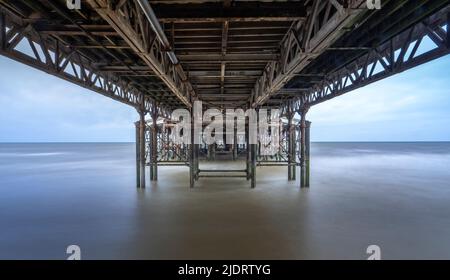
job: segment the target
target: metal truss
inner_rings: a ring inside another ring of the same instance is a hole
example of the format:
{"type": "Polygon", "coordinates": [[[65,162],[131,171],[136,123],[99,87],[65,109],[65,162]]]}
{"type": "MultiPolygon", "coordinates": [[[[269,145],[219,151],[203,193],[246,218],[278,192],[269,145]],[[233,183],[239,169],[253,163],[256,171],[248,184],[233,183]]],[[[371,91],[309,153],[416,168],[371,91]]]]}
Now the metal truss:
{"type": "Polygon", "coordinates": [[[154,28],[146,18],[146,16],[137,1],[117,1],[95,0],[86,1],[101,15],[128,44],[134,51],[155,73],[179,99],[182,102],[189,107],[191,106],[191,98],[195,93],[180,63],[173,63],[168,56],[169,46],[164,46],[157,38],[154,28]]]}
{"type": "MultiPolygon", "coordinates": [[[[288,126],[284,125],[280,132],[279,144],[278,149],[275,154],[268,156],[270,155],[262,155],[258,154],[257,159],[258,165],[265,165],[262,163],[286,162],[287,164],[288,160],[289,150],[289,130],[288,126]]],[[[266,145],[271,144],[267,142],[263,140],[262,139],[261,144],[266,143],[266,145]]]]}
{"type": "MultiPolygon", "coordinates": [[[[302,169],[309,168],[309,139],[303,142],[301,123],[293,123],[292,114],[290,123],[281,123],[278,152],[270,156],[261,155],[258,151],[262,148],[261,145],[271,144],[267,141],[262,140],[260,145],[255,144],[248,144],[248,134],[246,134],[246,144],[240,144],[242,151],[236,154],[245,153],[247,157],[245,169],[199,169],[199,159],[209,159],[209,154],[208,150],[216,145],[206,145],[205,143],[192,145],[180,144],[174,142],[170,136],[173,124],[169,122],[164,124],[157,124],[154,120],[146,121],[143,134],[141,136],[141,121],[136,122],[137,160],[137,185],[140,187],[145,187],[142,178],[145,169],[140,168],[143,161],[150,169],[150,180],[157,181],[158,167],[171,166],[185,166],[189,167],[191,178],[190,186],[193,187],[198,179],[206,177],[213,178],[225,177],[226,178],[246,178],[251,181],[251,187],[254,188],[256,183],[256,166],[283,166],[288,168],[288,176],[289,180],[295,180],[296,168],[300,167],[302,169]],[[306,147],[306,153],[302,156],[302,141],[306,147]],[[144,142],[142,150],[138,147],[144,142]],[[140,139],[144,139],[142,143],[140,139]]],[[[310,122],[307,122],[305,133],[309,133],[310,122]]],[[[225,143],[216,146],[219,148],[225,148],[225,143]]],[[[238,159],[237,155],[232,157],[234,160],[238,159]]]]}
{"type": "Polygon", "coordinates": [[[165,116],[169,114],[169,110],[144,93],[142,88],[133,85],[128,81],[124,80],[110,72],[100,70],[95,66],[95,62],[85,56],[76,48],[69,46],[55,37],[43,35],[36,30],[32,23],[28,23],[22,19],[8,13],[0,8],[0,54],[17,61],[32,67],[63,79],[98,93],[146,112],[156,112],[160,115],[165,116]]]}
{"type": "Polygon", "coordinates": [[[301,95],[295,99],[295,107],[297,111],[317,104],[393,75],[415,67],[450,53],[450,36],[448,30],[450,23],[450,5],[436,14],[422,21],[399,34],[377,47],[369,51],[352,62],[342,67],[336,71],[325,76],[323,80],[312,88],[306,93],[301,95]],[[434,48],[429,46],[434,44],[434,48]]]}
{"type": "Polygon", "coordinates": [[[183,144],[178,144],[174,142],[170,136],[171,132],[171,128],[164,126],[158,126],[157,137],[157,160],[158,164],[165,163],[168,165],[172,165],[175,163],[180,163],[184,165],[189,165],[189,150],[187,145],[183,144]]]}
{"type": "Polygon", "coordinates": [[[301,20],[296,23],[285,36],[280,46],[280,59],[267,64],[263,74],[256,83],[251,95],[250,103],[255,107],[263,105],[271,96],[277,94],[280,89],[297,73],[303,69],[313,60],[329,47],[342,33],[346,31],[345,27],[352,23],[358,16],[365,11],[366,0],[348,0],[345,7],[337,1],[333,0],[328,1],[314,0],[309,13],[305,21],[301,20]]]}

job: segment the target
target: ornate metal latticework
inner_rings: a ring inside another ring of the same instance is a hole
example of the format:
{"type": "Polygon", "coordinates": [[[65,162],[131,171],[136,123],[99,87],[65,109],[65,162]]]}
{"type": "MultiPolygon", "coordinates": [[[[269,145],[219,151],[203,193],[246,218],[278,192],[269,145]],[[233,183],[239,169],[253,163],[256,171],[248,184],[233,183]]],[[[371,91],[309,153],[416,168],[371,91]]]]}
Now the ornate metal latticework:
{"type": "MultiPolygon", "coordinates": [[[[173,109],[190,108],[194,100],[201,100],[206,107],[225,108],[279,108],[282,116],[288,120],[280,126],[279,150],[272,156],[257,155],[260,147],[248,143],[248,130],[245,144],[232,144],[232,158],[237,159],[246,154],[246,169],[239,175],[251,180],[251,186],[255,186],[256,165],[283,164],[288,167],[288,179],[294,180],[299,165],[301,186],[309,185],[309,124],[305,115],[312,106],[440,57],[450,53],[450,6],[448,0],[385,0],[379,10],[368,10],[365,0],[256,1],[206,1],[83,0],[80,10],[68,10],[65,0],[46,1],[42,0],[0,0],[0,54],[118,101],[136,108],[140,118],[136,126],[137,185],[145,187],[145,167],[150,166],[150,179],[157,180],[158,166],[173,164],[188,165],[190,169],[190,186],[201,176],[199,158],[214,159],[214,151],[222,149],[230,153],[230,143],[219,143],[215,145],[177,145],[169,138],[170,128],[165,128],[156,121],[168,120],[173,109]],[[145,116],[150,115],[152,122],[146,122],[145,116]]],[[[271,143],[262,140],[263,148],[271,143]]]]}

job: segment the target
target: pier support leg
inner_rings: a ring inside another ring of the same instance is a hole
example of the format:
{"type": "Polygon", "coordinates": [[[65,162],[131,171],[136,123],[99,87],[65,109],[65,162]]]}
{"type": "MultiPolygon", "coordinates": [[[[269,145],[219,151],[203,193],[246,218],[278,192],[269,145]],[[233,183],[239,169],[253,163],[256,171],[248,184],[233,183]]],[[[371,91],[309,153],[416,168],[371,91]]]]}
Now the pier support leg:
{"type": "Polygon", "coordinates": [[[153,181],[157,181],[158,175],[157,156],[158,158],[157,135],[158,131],[157,124],[157,115],[152,115],[152,123],[150,139],[150,144],[151,142],[150,149],[150,155],[151,160],[150,165],[151,180],[153,181]]]}
{"type": "Polygon", "coordinates": [[[291,142],[292,148],[292,161],[294,165],[292,165],[291,170],[291,180],[296,180],[297,162],[297,145],[296,141],[297,137],[296,132],[297,134],[296,128],[294,123],[292,126],[291,142]]]}
{"type": "Polygon", "coordinates": [[[237,159],[238,151],[238,142],[237,131],[237,127],[235,124],[234,131],[233,142],[234,140],[233,147],[233,160],[236,160],[237,159]]]}
{"type": "Polygon", "coordinates": [[[197,167],[196,158],[196,154],[195,135],[195,131],[194,126],[195,128],[194,122],[195,124],[195,118],[194,113],[192,108],[191,113],[191,133],[190,137],[191,142],[189,146],[189,160],[190,180],[190,188],[194,188],[195,182],[197,176],[196,165],[197,167]]]}
{"type": "Polygon", "coordinates": [[[137,188],[140,188],[140,121],[136,121],[138,122],[135,122],[135,127],[136,135],[135,139],[136,139],[135,143],[136,149],[136,184],[137,188]]]}
{"type": "Polygon", "coordinates": [[[193,188],[195,183],[195,179],[194,156],[194,146],[195,145],[191,144],[189,146],[190,157],[189,159],[190,177],[190,188],[193,188]]]}
{"type": "Polygon", "coordinates": [[[310,130],[311,122],[307,121],[306,120],[305,135],[305,155],[306,175],[305,173],[306,181],[306,187],[309,187],[310,185],[310,130]]]}
{"type": "Polygon", "coordinates": [[[209,145],[208,146],[208,160],[210,160],[211,161],[215,159],[215,144],[211,144],[209,145]]]}
{"type": "Polygon", "coordinates": [[[309,187],[309,184],[307,179],[310,175],[306,172],[309,171],[309,166],[307,169],[306,162],[306,116],[308,109],[309,108],[305,108],[301,110],[300,132],[300,188],[309,187]]]}
{"type": "Polygon", "coordinates": [[[145,173],[146,159],[145,138],[145,112],[141,110],[142,111],[139,111],[140,118],[139,125],[139,133],[138,137],[139,143],[139,174],[140,180],[139,187],[141,188],[145,188],[145,173]]]}
{"type": "Polygon", "coordinates": [[[291,109],[291,107],[289,108],[288,119],[288,129],[287,133],[288,151],[288,180],[295,180],[296,178],[296,167],[295,162],[296,164],[295,141],[295,126],[293,125],[293,121],[294,113],[291,109]]]}
{"type": "Polygon", "coordinates": [[[194,150],[194,146],[195,145],[191,144],[189,146],[189,161],[190,179],[190,188],[193,188],[195,183],[195,169],[194,154],[195,154],[194,150]]]}
{"type": "Polygon", "coordinates": [[[257,151],[258,145],[256,144],[250,144],[251,153],[251,161],[250,165],[251,169],[251,188],[255,188],[256,184],[256,165],[257,151]]]}
{"type": "Polygon", "coordinates": [[[249,129],[247,124],[245,137],[246,145],[246,170],[247,180],[250,180],[251,176],[250,163],[250,153],[251,153],[249,141],[249,129]]]}
{"type": "Polygon", "coordinates": [[[199,176],[199,160],[200,144],[194,144],[194,162],[195,174],[195,180],[198,180],[199,176]]]}

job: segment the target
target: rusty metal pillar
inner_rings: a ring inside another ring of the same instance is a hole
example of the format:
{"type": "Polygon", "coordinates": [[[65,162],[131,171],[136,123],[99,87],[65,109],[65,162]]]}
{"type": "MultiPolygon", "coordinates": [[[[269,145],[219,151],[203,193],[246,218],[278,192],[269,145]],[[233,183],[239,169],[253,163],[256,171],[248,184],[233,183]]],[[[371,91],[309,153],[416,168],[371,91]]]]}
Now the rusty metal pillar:
{"type": "Polygon", "coordinates": [[[207,148],[207,150],[208,156],[207,154],[208,160],[215,160],[215,144],[209,144],[207,148]]]}
{"type": "Polygon", "coordinates": [[[135,138],[136,154],[136,184],[137,188],[140,188],[140,121],[136,121],[138,122],[135,122],[135,128],[136,134],[135,138]]]}
{"type": "Polygon", "coordinates": [[[246,170],[247,180],[250,180],[251,176],[250,163],[250,146],[249,141],[250,137],[249,135],[250,131],[249,128],[249,124],[247,124],[246,127],[245,139],[246,143],[246,170]]]}
{"type": "Polygon", "coordinates": [[[198,180],[199,174],[199,160],[198,162],[199,155],[199,151],[200,143],[202,143],[201,126],[202,115],[202,111],[195,108],[195,106],[192,106],[191,111],[191,134],[190,136],[191,140],[190,147],[190,163],[189,161],[190,169],[190,187],[193,188],[196,180],[198,180]],[[200,126],[198,132],[196,126],[200,126]]]}
{"type": "Polygon", "coordinates": [[[306,121],[305,134],[305,152],[306,178],[306,187],[309,187],[310,185],[310,129],[311,123],[310,121],[306,121]]]}
{"type": "Polygon", "coordinates": [[[297,141],[296,143],[297,137],[297,131],[295,123],[292,124],[292,125],[291,146],[292,144],[292,163],[293,161],[292,170],[291,176],[292,174],[292,180],[296,180],[297,162],[297,141]]]}
{"type": "Polygon", "coordinates": [[[251,188],[255,188],[256,184],[256,165],[257,151],[258,145],[256,144],[250,144],[250,152],[251,156],[250,165],[251,185],[251,188]]]}
{"type": "Polygon", "coordinates": [[[194,144],[194,151],[195,155],[194,159],[195,159],[194,163],[195,171],[195,180],[198,180],[199,176],[199,160],[200,144],[194,144]]]}
{"type": "Polygon", "coordinates": [[[296,178],[296,167],[295,162],[296,164],[295,141],[295,126],[293,125],[293,121],[294,113],[292,110],[291,103],[289,106],[289,110],[287,115],[288,119],[287,133],[288,151],[288,180],[295,180],[296,178]]]}
{"type": "Polygon", "coordinates": [[[300,132],[300,186],[301,188],[308,187],[307,181],[307,177],[310,176],[307,174],[306,161],[306,115],[308,111],[308,108],[305,108],[301,110],[300,132]]]}
{"type": "Polygon", "coordinates": [[[145,131],[146,127],[145,122],[145,111],[141,110],[139,110],[140,121],[139,122],[139,133],[138,137],[139,143],[139,170],[140,182],[139,187],[141,188],[145,188],[145,173],[146,159],[145,138],[145,131]]]}
{"type": "Polygon", "coordinates": [[[152,114],[152,125],[150,131],[150,160],[151,158],[150,165],[150,176],[152,181],[157,181],[158,175],[158,171],[157,160],[158,154],[157,135],[158,131],[157,122],[157,116],[156,114],[152,114]]]}
{"type": "Polygon", "coordinates": [[[191,110],[191,133],[190,137],[191,142],[189,146],[189,157],[190,177],[190,188],[193,188],[195,184],[196,171],[195,170],[195,149],[194,142],[195,144],[195,139],[194,132],[195,134],[194,127],[195,118],[194,115],[193,110],[191,110]]]}
{"type": "Polygon", "coordinates": [[[235,124],[233,132],[234,133],[233,138],[234,143],[233,144],[233,160],[236,160],[237,159],[238,151],[238,145],[237,128],[237,124],[235,124]]]}

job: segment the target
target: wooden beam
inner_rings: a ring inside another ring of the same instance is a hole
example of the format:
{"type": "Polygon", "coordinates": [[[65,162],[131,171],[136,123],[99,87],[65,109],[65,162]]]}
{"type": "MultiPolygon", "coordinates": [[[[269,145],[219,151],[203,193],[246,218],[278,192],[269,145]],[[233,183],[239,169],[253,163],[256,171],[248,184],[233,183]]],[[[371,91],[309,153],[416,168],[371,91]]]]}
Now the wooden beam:
{"type": "Polygon", "coordinates": [[[190,61],[194,62],[217,63],[221,63],[222,61],[227,62],[263,62],[274,61],[278,59],[278,55],[274,54],[263,54],[254,53],[250,54],[227,54],[223,56],[220,54],[177,54],[177,56],[181,62],[190,62],[190,61]]]}
{"type": "Polygon", "coordinates": [[[255,22],[266,21],[291,21],[304,19],[306,16],[306,10],[302,2],[234,2],[228,7],[224,6],[223,3],[183,4],[156,4],[152,3],[152,7],[160,22],[202,22],[251,21],[255,22]]]}

